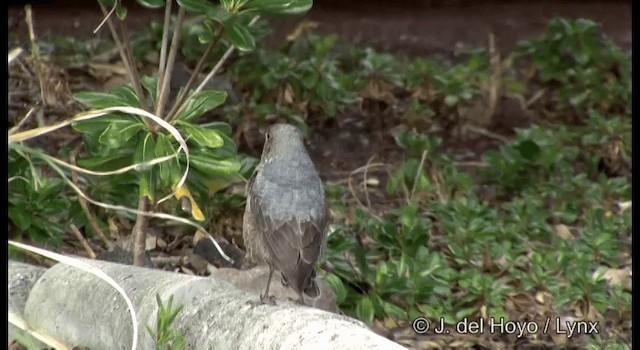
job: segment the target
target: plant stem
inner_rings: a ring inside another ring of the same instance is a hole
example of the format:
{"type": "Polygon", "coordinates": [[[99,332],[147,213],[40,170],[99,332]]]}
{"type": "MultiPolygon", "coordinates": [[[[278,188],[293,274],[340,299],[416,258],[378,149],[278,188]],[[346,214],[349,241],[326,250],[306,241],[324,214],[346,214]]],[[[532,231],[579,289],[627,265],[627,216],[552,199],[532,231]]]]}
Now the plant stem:
{"type": "Polygon", "coordinates": [[[127,57],[130,63],[131,72],[130,76],[132,84],[140,101],[142,108],[150,112],[150,108],[140,81],[140,76],[137,67],[135,59],[133,55],[133,51],[131,47],[130,35],[125,21],[120,21],[120,28],[122,36],[124,39],[125,56],[127,57]]]}
{"type": "Polygon", "coordinates": [[[159,100],[159,93],[161,89],[161,85],[164,79],[165,70],[166,68],[167,50],[169,35],[170,20],[171,16],[171,11],[173,0],[169,0],[165,8],[165,14],[163,26],[163,32],[158,71],[158,77],[156,95],[156,101],[159,100]]]}
{"type": "MultiPolygon", "coordinates": [[[[212,70],[205,78],[193,93],[196,94],[203,90],[204,88],[209,82],[221,67],[228,58],[233,52],[235,50],[235,46],[231,45],[223,55],[218,61],[212,70]]],[[[186,107],[186,104],[183,104],[174,115],[179,115],[183,112],[186,107]]],[[[250,21],[249,26],[252,26],[261,16],[257,15],[250,21]]]]}
{"type": "MultiPolygon", "coordinates": [[[[117,47],[122,61],[132,82],[134,78],[133,70],[134,68],[129,60],[127,55],[125,52],[126,48],[125,47],[119,38],[116,31],[115,25],[110,17],[110,13],[106,9],[102,3],[99,0],[98,3],[102,11],[106,18],[106,21],[112,37],[117,47]]],[[[146,101],[141,87],[134,84],[134,88],[143,108],[146,106],[146,101]]],[[[143,121],[147,127],[150,127],[150,123],[147,119],[143,119],[143,121]]]]}
{"type": "Polygon", "coordinates": [[[224,31],[224,27],[220,27],[214,38],[205,51],[203,55],[202,55],[190,77],[190,78],[186,85],[182,91],[178,96],[171,109],[167,116],[167,121],[171,121],[175,119],[178,114],[177,112],[185,100],[189,90],[191,89],[194,84],[196,79],[204,67],[205,62],[207,62],[211,53],[221,37],[224,31]]]}
{"type": "Polygon", "coordinates": [[[164,108],[168,99],[170,87],[169,85],[171,78],[179,44],[182,24],[186,13],[182,6],[179,10],[176,25],[172,39],[168,59],[167,57],[166,70],[163,79],[156,108],[156,115],[161,116],[164,112],[164,108]]]}
{"type": "MultiPolygon", "coordinates": [[[[133,250],[134,266],[145,266],[145,260],[144,258],[146,250],[146,231],[148,224],[148,218],[141,213],[137,213],[136,222],[134,226],[132,234],[133,236],[133,250]]],[[[139,199],[138,207],[138,211],[143,212],[147,212],[149,208],[149,200],[145,195],[139,199]]]]}

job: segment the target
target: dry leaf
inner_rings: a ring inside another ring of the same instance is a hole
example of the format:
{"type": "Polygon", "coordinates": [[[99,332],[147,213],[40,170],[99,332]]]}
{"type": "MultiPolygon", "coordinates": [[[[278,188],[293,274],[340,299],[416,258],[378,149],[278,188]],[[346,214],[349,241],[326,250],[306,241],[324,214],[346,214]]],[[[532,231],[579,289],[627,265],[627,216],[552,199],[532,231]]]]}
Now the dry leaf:
{"type": "Polygon", "coordinates": [[[558,224],[554,226],[554,230],[559,237],[565,240],[570,240],[575,239],[575,237],[571,232],[567,226],[562,224],[558,224]]]}
{"type": "Polygon", "coordinates": [[[395,84],[381,78],[372,78],[362,91],[361,93],[361,97],[384,102],[391,105],[395,98],[393,91],[395,84]]]}
{"type": "Polygon", "coordinates": [[[618,285],[619,284],[626,290],[630,292],[632,291],[632,273],[631,269],[627,267],[628,268],[618,269],[608,268],[602,276],[607,281],[610,286],[618,285]]]}
{"type": "Polygon", "coordinates": [[[202,239],[207,237],[207,232],[204,232],[204,231],[200,229],[196,231],[193,238],[193,245],[195,246],[198,241],[202,239]]]}
{"type": "Polygon", "coordinates": [[[157,245],[156,243],[157,237],[154,235],[150,235],[149,233],[146,237],[145,250],[150,251],[148,250],[153,250],[155,249],[157,245]]]}

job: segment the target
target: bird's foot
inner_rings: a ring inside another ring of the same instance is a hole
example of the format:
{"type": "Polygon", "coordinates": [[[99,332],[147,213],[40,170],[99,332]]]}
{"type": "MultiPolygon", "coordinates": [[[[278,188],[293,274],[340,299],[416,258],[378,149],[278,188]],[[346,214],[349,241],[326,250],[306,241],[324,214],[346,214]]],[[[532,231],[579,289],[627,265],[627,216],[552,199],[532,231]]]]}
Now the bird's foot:
{"type": "Polygon", "coordinates": [[[250,300],[245,303],[247,304],[255,307],[265,305],[276,305],[275,297],[273,296],[263,297],[263,295],[260,295],[260,299],[258,300],[250,300]]]}
{"type": "Polygon", "coordinates": [[[298,298],[296,299],[292,298],[288,298],[288,300],[299,305],[304,306],[308,306],[305,302],[303,298],[298,298]]]}
{"type": "Polygon", "coordinates": [[[262,304],[275,305],[276,305],[275,297],[273,295],[269,296],[263,296],[261,293],[260,298],[260,300],[262,304]]]}

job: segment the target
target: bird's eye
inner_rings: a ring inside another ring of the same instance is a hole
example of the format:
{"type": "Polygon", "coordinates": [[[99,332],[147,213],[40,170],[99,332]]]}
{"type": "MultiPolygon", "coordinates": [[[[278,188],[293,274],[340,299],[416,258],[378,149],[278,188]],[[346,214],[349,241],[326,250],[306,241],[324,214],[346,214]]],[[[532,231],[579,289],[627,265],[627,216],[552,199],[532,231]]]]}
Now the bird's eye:
{"type": "Polygon", "coordinates": [[[265,140],[269,140],[270,138],[270,134],[267,132],[265,135],[265,140]]]}

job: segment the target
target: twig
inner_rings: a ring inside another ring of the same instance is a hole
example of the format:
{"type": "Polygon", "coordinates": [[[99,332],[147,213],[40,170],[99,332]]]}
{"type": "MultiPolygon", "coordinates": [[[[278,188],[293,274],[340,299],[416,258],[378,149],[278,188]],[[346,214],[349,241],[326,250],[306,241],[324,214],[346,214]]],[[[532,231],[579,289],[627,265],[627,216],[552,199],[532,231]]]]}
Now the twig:
{"type": "Polygon", "coordinates": [[[368,192],[367,183],[367,177],[368,173],[369,165],[371,162],[375,157],[375,155],[371,156],[373,157],[370,157],[364,170],[363,177],[363,186],[365,194],[365,198],[367,203],[368,208],[371,208],[371,203],[368,192]]]}
{"type": "Polygon", "coordinates": [[[76,237],[80,242],[85,250],[86,250],[88,254],[91,259],[95,259],[96,258],[96,254],[95,253],[87,241],[82,235],[78,228],[73,224],[71,224],[70,227],[72,231],[76,237]]]}
{"type": "Polygon", "coordinates": [[[422,153],[420,162],[417,171],[416,169],[416,173],[410,195],[410,202],[413,201],[418,181],[419,181],[419,177],[422,172],[426,158],[427,154],[427,152],[425,149],[422,153]]]}
{"type": "Polygon", "coordinates": [[[490,118],[494,117],[499,101],[499,92],[501,88],[502,67],[500,54],[497,52],[495,42],[495,37],[494,33],[490,33],[489,38],[489,63],[492,70],[489,81],[488,105],[489,109],[486,115],[490,118]]]}
{"type": "MultiPolygon", "coordinates": [[[[137,69],[136,67],[132,67],[132,65],[128,58],[125,45],[122,43],[117,34],[115,26],[110,16],[110,10],[109,13],[99,0],[98,3],[102,11],[106,18],[106,22],[114,42],[118,48],[119,55],[132,82],[134,76],[133,69],[137,69]]],[[[134,88],[142,106],[145,107],[146,105],[146,101],[144,98],[144,94],[140,86],[134,84],[134,88]]],[[[147,127],[150,127],[150,122],[144,118],[144,122],[147,127]]],[[[117,1],[114,5],[115,6],[119,5],[117,1]]]]}
{"type": "MultiPolygon", "coordinates": [[[[95,218],[89,209],[86,199],[78,195],[78,200],[80,205],[88,220],[93,230],[99,237],[102,241],[107,249],[111,249],[111,243],[106,237],[104,233],[99,226],[95,218]]],[[[71,164],[75,166],[76,162],[77,156],[80,152],[81,144],[78,144],[71,154],[70,159],[71,164]]],[[[71,175],[72,181],[77,187],[78,183],[78,174],[76,170],[72,169],[71,175]]]]}
{"type": "Polygon", "coordinates": [[[15,126],[10,129],[9,130],[9,134],[13,134],[21,128],[26,122],[34,113],[35,109],[35,107],[31,107],[23,119],[20,120],[15,126]]]}
{"type": "Polygon", "coordinates": [[[136,63],[131,44],[130,37],[127,26],[125,21],[119,21],[120,27],[121,32],[124,39],[125,49],[125,55],[128,59],[130,63],[131,73],[130,79],[135,90],[141,105],[143,109],[147,110],[151,110],[148,105],[148,101],[145,97],[145,94],[141,84],[139,72],[136,63]]]}
{"type": "Polygon", "coordinates": [[[366,163],[368,164],[364,166],[356,169],[350,172],[347,179],[348,186],[350,190],[350,191],[360,206],[365,207],[360,201],[357,196],[357,194],[352,184],[352,179],[353,175],[354,175],[361,171],[366,170],[369,168],[378,167],[382,167],[387,166],[383,163],[376,163],[372,164],[366,163]]]}
{"type": "Polygon", "coordinates": [[[458,162],[454,162],[454,165],[459,166],[479,167],[485,168],[490,166],[489,165],[489,164],[485,162],[475,161],[460,161],[458,162]]]}
{"type": "Polygon", "coordinates": [[[524,109],[529,109],[530,106],[544,96],[546,91],[545,89],[540,89],[533,94],[533,96],[524,102],[524,109]]]}
{"type": "Polygon", "coordinates": [[[176,28],[173,35],[165,69],[166,69],[163,79],[156,107],[156,115],[161,116],[164,112],[165,105],[169,96],[170,82],[179,45],[181,29],[186,12],[182,6],[179,10],[176,24],[176,28]]]}
{"type": "Polygon", "coordinates": [[[29,36],[31,44],[31,53],[34,59],[33,63],[35,66],[37,76],[40,89],[41,99],[44,106],[47,105],[45,97],[44,87],[44,83],[42,77],[42,71],[39,58],[40,58],[39,52],[39,48],[33,24],[33,19],[31,7],[30,5],[25,5],[25,20],[27,24],[28,28],[29,36]]]}
{"type": "Polygon", "coordinates": [[[478,127],[470,125],[466,125],[465,127],[469,130],[480,134],[488,137],[493,138],[506,144],[509,143],[509,139],[503,136],[489,131],[483,128],[478,127]]]}
{"type": "MultiPolygon", "coordinates": [[[[159,62],[158,73],[157,89],[156,94],[159,94],[164,77],[166,67],[167,51],[169,36],[169,30],[171,14],[171,11],[173,0],[169,0],[166,4],[165,11],[165,15],[163,25],[163,31],[159,62]]],[[[159,96],[156,96],[156,100],[157,100],[159,96]]]]}
{"type": "Polygon", "coordinates": [[[118,2],[114,2],[112,7],[111,10],[106,13],[103,10],[104,17],[103,19],[95,29],[94,28],[93,34],[96,34],[102,27],[110,18],[111,16],[115,11],[118,5],[118,2]]]}

